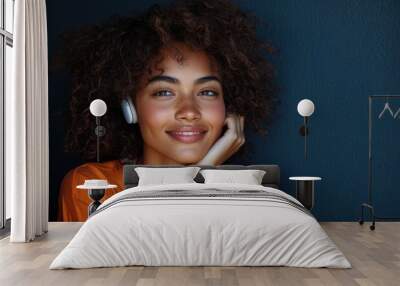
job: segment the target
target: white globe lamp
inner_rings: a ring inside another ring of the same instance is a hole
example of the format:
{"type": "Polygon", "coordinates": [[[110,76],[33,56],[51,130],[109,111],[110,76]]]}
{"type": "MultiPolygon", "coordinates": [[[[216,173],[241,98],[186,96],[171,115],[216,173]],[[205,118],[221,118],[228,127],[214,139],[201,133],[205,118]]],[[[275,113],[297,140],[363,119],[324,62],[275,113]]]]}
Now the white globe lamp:
{"type": "Polygon", "coordinates": [[[92,101],[89,108],[92,115],[96,117],[100,117],[104,115],[105,114],[107,110],[107,106],[105,102],[103,100],[99,99],[96,99],[92,101]]]}
{"type": "Polygon", "coordinates": [[[96,99],[91,102],[89,107],[90,111],[91,114],[96,117],[96,124],[95,133],[97,137],[97,148],[96,152],[97,156],[97,162],[100,162],[100,137],[104,136],[106,132],[106,128],[100,124],[100,118],[105,114],[107,110],[107,106],[105,102],[100,99],[96,99]]]}
{"type": "Polygon", "coordinates": [[[315,108],[314,104],[311,100],[307,99],[304,99],[300,101],[297,106],[297,110],[300,115],[304,117],[308,117],[312,115],[314,112],[315,108]]]}
{"type": "Polygon", "coordinates": [[[300,127],[300,131],[299,129],[301,135],[304,136],[304,143],[305,141],[304,148],[304,155],[306,160],[307,158],[307,138],[309,133],[309,129],[308,125],[309,117],[313,114],[315,110],[315,106],[313,102],[311,100],[307,99],[302,99],[298,104],[297,106],[297,110],[300,115],[304,118],[304,125],[300,127]]]}

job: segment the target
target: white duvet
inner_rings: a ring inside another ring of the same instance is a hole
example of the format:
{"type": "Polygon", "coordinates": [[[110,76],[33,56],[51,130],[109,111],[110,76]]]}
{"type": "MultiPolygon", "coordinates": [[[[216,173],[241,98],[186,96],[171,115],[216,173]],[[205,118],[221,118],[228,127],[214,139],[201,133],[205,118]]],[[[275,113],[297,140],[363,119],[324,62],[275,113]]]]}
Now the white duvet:
{"type": "Polygon", "coordinates": [[[227,190],[261,190],[281,196],[298,203],[294,198],[276,189],[260,186],[232,184],[200,184],[194,183],[157,186],[142,186],[128,189],[115,195],[104,202],[99,209],[104,208],[85,222],[72,240],[50,265],[50,269],[106,267],[136,265],[155,266],[277,266],[349,268],[350,264],[341,252],[326,234],[314,217],[290,205],[278,201],[253,198],[215,197],[155,198],[114,202],[120,198],[133,192],[179,190],[201,190],[212,188],[222,191],[227,190]]]}

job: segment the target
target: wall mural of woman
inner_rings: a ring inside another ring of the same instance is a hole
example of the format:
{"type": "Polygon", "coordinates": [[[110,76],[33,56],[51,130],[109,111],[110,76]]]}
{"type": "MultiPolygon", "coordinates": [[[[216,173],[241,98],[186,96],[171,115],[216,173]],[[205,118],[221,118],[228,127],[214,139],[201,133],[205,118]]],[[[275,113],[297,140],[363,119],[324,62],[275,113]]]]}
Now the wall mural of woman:
{"type": "Polygon", "coordinates": [[[238,151],[245,143],[244,128],[250,127],[262,134],[266,131],[264,127],[270,120],[276,101],[273,68],[264,56],[272,51],[271,47],[256,36],[256,19],[251,15],[242,11],[229,1],[221,0],[176,1],[167,6],[153,6],[142,15],[115,17],[102,24],[82,28],[64,35],[65,45],[62,58],[72,77],[69,127],[66,137],[66,150],[78,153],[89,162],[75,168],[66,174],[60,186],[58,219],[62,221],[84,221],[87,217],[87,207],[90,201],[86,193],[75,188],[86,179],[102,178],[119,187],[106,193],[105,199],[122,190],[122,165],[126,162],[141,164],[217,165],[222,164],[238,151]],[[108,111],[101,121],[108,131],[101,141],[102,163],[92,163],[96,157],[96,140],[93,134],[95,122],[88,108],[91,101],[98,97],[108,104],[108,111]],[[139,118],[136,124],[130,125],[125,121],[121,109],[121,101],[131,99],[139,118]]]}

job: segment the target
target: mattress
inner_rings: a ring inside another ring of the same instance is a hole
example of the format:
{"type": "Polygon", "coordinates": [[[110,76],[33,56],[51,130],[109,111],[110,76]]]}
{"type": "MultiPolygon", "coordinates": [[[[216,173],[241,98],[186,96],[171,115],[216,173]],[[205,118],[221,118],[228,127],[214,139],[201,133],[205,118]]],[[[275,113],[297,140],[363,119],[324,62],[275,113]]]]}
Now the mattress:
{"type": "Polygon", "coordinates": [[[186,184],[139,186],[122,191],[105,201],[99,208],[82,226],[75,236],[50,265],[50,269],[110,267],[138,265],[151,266],[277,266],[351,268],[350,264],[312,215],[293,197],[277,189],[255,185],[231,184],[207,184],[191,183],[186,184]]]}

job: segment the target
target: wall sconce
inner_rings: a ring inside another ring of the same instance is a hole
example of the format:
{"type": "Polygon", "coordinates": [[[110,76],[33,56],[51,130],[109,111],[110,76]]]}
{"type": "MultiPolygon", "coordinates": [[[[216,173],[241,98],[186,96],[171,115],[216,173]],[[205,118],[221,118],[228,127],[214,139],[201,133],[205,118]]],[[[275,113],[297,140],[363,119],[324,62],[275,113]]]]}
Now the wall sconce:
{"type": "Polygon", "coordinates": [[[100,137],[104,136],[106,134],[106,130],[104,126],[100,125],[100,118],[105,114],[107,110],[107,106],[105,102],[103,100],[99,99],[94,99],[91,103],[89,108],[92,115],[96,117],[96,124],[95,133],[97,137],[97,162],[100,162],[100,137]]]}
{"type": "Polygon", "coordinates": [[[299,131],[302,137],[303,135],[304,137],[304,143],[305,141],[304,150],[304,156],[306,160],[307,158],[307,137],[309,133],[308,123],[309,119],[309,118],[313,113],[315,109],[314,103],[311,100],[307,99],[303,99],[298,103],[297,108],[298,113],[304,118],[304,125],[300,127],[299,131]]]}

